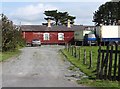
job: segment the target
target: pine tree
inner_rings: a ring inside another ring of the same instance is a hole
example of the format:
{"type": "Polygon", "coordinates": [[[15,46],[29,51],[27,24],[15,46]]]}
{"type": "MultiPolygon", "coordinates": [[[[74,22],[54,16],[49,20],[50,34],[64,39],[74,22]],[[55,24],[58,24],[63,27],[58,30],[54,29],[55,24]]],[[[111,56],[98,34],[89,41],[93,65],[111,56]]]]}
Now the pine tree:
{"type": "Polygon", "coordinates": [[[68,19],[71,20],[71,24],[75,23],[74,22],[75,17],[73,16],[71,16],[67,13],[69,12],[59,12],[56,10],[53,10],[49,11],[45,11],[44,14],[48,17],[44,19],[46,20],[50,19],[53,20],[55,23],[55,25],[67,25],[67,21],[68,19]]]}

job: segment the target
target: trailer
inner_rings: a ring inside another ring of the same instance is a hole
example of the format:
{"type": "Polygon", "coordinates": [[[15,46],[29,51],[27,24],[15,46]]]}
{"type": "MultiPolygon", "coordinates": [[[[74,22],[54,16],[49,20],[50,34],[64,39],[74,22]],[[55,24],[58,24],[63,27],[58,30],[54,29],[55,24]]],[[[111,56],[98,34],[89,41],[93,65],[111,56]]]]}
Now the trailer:
{"type": "Polygon", "coordinates": [[[79,31],[75,31],[74,34],[74,39],[77,44],[81,45],[94,44],[95,44],[96,40],[95,33],[94,35],[94,30],[77,30],[79,31]]]}
{"type": "Polygon", "coordinates": [[[97,26],[96,29],[95,33],[98,39],[99,37],[100,39],[100,41],[105,43],[108,42],[106,43],[116,42],[120,42],[120,26],[114,26],[110,25],[106,26],[104,25],[100,25],[102,26],[97,26]]]}
{"type": "Polygon", "coordinates": [[[83,41],[85,36],[85,35],[90,34],[94,33],[93,32],[89,30],[79,30],[74,32],[74,37],[75,41],[83,41]]]}

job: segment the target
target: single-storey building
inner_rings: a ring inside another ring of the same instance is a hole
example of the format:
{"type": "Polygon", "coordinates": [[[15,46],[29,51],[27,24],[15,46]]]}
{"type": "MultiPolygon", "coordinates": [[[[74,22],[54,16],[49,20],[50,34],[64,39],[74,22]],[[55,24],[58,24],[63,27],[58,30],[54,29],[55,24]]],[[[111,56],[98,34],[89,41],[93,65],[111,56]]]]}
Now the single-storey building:
{"type": "Polygon", "coordinates": [[[74,32],[78,30],[85,30],[86,28],[86,26],[80,25],[71,25],[69,21],[68,22],[67,26],[51,26],[50,21],[48,21],[48,25],[47,26],[41,25],[23,25],[21,26],[23,38],[25,38],[26,42],[29,43],[34,39],[40,39],[42,44],[61,44],[70,43],[74,42],[74,32]]]}
{"type": "Polygon", "coordinates": [[[82,30],[84,29],[83,25],[79,25],[71,26],[69,22],[68,25],[69,26],[51,26],[49,22],[48,21],[48,26],[40,25],[23,25],[21,26],[23,37],[24,39],[25,37],[26,42],[29,43],[33,40],[31,39],[40,39],[42,44],[62,44],[69,43],[74,41],[74,31],[79,29],[82,30]]]}

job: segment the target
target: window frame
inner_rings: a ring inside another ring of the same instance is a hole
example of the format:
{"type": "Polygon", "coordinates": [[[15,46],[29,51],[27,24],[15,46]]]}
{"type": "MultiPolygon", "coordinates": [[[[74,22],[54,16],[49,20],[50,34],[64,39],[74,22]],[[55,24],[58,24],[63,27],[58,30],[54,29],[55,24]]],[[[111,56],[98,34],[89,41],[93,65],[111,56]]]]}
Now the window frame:
{"type": "Polygon", "coordinates": [[[60,41],[64,41],[64,36],[65,38],[64,33],[58,33],[58,40],[60,41]]]}
{"type": "Polygon", "coordinates": [[[50,33],[44,33],[43,36],[43,40],[50,40],[50,33]]]}

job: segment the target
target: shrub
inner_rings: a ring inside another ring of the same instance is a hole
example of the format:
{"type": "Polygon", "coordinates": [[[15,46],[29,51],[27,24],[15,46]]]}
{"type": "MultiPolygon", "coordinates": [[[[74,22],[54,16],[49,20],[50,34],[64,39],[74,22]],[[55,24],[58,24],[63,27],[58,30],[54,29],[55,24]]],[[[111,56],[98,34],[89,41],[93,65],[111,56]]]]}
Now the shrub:
{"type": "Polygon", "coordinates": [[[14,50],[19,46],[24,46],[24,42],[25,44],[23,37],[22,39],[22,35],[20,27],[18,27],[15,25],[13,25],[13,22],[9,20],[6,16],[2,14],[1,17],[2,15],[1,23],[2,21],[2,28],[0,30],[2,30],[2,51],[5,51],[14,50]]]}

